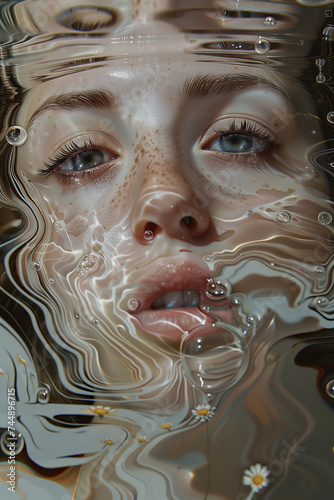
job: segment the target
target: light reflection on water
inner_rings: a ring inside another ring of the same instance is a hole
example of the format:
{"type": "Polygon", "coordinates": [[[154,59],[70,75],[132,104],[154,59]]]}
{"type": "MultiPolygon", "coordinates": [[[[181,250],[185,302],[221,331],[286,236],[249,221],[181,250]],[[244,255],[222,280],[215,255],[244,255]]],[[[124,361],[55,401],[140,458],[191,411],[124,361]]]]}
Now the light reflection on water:
{"type": "MultiPolygon", "coordinates": [[[[334,12],[333,2],[291,1],[244,1],[200,2],[190,8],[187,2],[84,2],[27,0],[1,3],[1,183],[1,326],[0,387],[2,400],[15,388],[15,430],[22,435],[16,444],[15,488],[37,500],[48,492],[51,499],[250,499],[257,489],[243,483],[243,471],[258,463],[257,476],[264,474],[261,492],[263,499],[331,498],[333,453],[329,433],[333,407],[333,277],[332,126],[332,69],[330,12],[334,12]]],[[[7,478],[10,443],[6,403],[1,409],[2,496],[11,495],[7,478]]]]}

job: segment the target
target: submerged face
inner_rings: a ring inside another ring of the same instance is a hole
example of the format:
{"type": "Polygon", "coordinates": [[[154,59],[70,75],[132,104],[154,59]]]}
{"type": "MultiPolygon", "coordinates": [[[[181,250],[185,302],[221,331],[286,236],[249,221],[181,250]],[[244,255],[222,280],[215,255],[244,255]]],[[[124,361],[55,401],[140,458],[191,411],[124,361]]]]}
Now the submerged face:
{"type": "Polygon", "coordinates": [[[322,327],[316,301],[329,290],[330,280],[326,265],[330,257],[330,228],[327,224],[330,210],[326,182],[321,172],[314,170],[307,157],[312,142],[321,140],[319,129],[298,111],[307,98],[301,89],[293,96],[286,78],[269,71],[240,64],[196,62],[192,56],[180,55],[171,60],[144,56],[138,64],[107,63],[103,66],[59,78],[41,85],[30,93],[19,113],[17,122],[28,129],[28,141],[17,149],[17,174],[44,221],[45,229],[26,253],[30,283],[39,280],[46,296],[62,305],[58,323],[60,334],[69,343],[90,350],[94,360],[91,364],[92,376],[101,380],[126,386],[151,381],[142,366],[153,352],[160,367],[150,367],[157,383],[165,378],[163,366],[168,369],[184,355],[184,367],[193,384],[204,390],[219,391],[233,385],[245,372],[250,354],[254,346],[296,333],[317,330],[322,327]],[[206,353],[213,353],[209,365],[217,367],[214,374],[205,368],[206,353]]]}

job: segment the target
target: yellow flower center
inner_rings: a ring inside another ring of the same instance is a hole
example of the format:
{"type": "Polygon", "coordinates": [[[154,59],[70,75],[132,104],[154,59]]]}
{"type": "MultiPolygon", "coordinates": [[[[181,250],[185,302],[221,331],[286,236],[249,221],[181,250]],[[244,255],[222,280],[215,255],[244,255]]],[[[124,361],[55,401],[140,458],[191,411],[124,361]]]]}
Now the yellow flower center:
{"type": "Polygon", "coordinates": [[[95,408],[93,412],[97,415],[107,415],[109,412],[109,410],[102,408],[95,408]]]}
{"type": "Polygon", "coordinates": [[[255,475],[252,479],[253,484],[256,486],[257,486],[261,485],[264,481],[264,477],[261,475],[255,475]]]}
{"type": "Polygon", "coordinates": [[[138,438],[138,442],[141,443],[147,442],[146,441],[146,439],[144,438],[138,438]]]}
{"type": "Polygon", "coordinates": [[[210,410],[204,408],[202,409],[196,410],[198,415],[203,416],[209,415],[208,414],[210,410]]]}
{"type": "Polygon", "coordinates": [[[173,426],[172,425],[168,423],[164,423],[166,424],[161,424],[161,428],[164,429],[168,430],[169,429],[173,426]]]}
{"type": "Polygon", "coordinates": [[[105,442],[104,443],[108,445],[112,445],[115,443],[111,440],[107,439],[103,441],[105,442]]]}

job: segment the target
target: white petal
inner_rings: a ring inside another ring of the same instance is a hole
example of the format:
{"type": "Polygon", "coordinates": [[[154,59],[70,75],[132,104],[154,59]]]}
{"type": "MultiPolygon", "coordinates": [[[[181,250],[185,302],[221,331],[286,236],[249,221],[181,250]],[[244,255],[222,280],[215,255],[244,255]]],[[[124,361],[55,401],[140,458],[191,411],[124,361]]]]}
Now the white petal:
{"type": "Polygon", "coordinates": [[[250,477],[244,476],[242,482],[243,485],[248,486],[252,485],[253,483],[252,484],[252,479],[250,477]]]}

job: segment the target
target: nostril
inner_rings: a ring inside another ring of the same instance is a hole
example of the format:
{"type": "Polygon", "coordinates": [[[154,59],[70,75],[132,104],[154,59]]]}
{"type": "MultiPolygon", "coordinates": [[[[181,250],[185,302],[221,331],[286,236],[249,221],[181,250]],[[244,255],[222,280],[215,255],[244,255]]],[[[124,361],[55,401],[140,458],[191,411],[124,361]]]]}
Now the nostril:
{"type": "Polygon", "coordinates": [[[196,220],[191,216],[184,216],[181,221],[183,225],[184,225],[188,228],[194,229],[194,228],[196,224],[196,220]]]}

